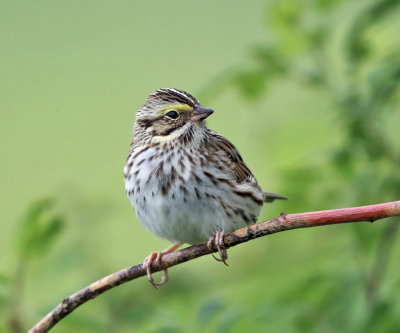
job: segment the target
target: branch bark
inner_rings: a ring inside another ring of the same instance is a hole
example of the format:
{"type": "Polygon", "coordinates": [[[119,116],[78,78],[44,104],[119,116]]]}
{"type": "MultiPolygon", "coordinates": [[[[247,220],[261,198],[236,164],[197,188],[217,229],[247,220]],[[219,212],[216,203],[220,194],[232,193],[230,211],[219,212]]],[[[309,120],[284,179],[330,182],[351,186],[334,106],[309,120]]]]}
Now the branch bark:
{"type": "MultiPolygon", "coordinates": [[[[400,215],[400,200],[390,202],[366,206],[311,212],[292,214],[288,214],[282,213],[279,217],[243,228],[237,230],[224,236],[224,243],[226,248],[228,248],[253,239],[279,232],[293,229],[310,227],[343,223],[367,221],[372,222],[379,219],[400,215]]],[[[34,327],[29,330],[29,333],[47,332],[59,321],[78,307],[89,300],[94,298],[106,291],[121,284],[140,277],[147,274],[141,263],[124,269],[109,275],[97,281],[66,298],[56,307],[37,323],[34,327]]],[[[216,251],[210,251],[205,243],[201,243],[187,248],[164,255],[160,264],[154,262],[152,268],[153,273],[159,271],[216,251]]]]}

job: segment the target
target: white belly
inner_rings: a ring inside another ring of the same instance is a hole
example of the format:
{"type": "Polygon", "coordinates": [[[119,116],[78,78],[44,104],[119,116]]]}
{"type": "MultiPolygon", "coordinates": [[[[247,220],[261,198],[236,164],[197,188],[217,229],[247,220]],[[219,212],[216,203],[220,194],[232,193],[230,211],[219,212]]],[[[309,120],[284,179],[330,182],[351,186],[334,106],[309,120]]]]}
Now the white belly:
{"type": "MultiPolygon", "coordinates": [[[[229,232],[244,226],[258,218],[261,207],[249,199],[245,199],[233,194],[232,189],[229,185],[222,183],[217,186],[210,181],[202,172],[199,165],[194,165],[183,155],[176,155],[171,160],[162,159],[162,172],[155,172],[160,165],[160,159],[148,160],[155,152],[150,149],[136,157],[130,169],[125,168],[125,185],[127,194],[138,219],[143,226],[156,235],[174,242],[182,242],[193,244],[207,240],[218,230],[229,232]],[[180,167],[183,163],[184,167],[180,167]]],[[[221,172],[219,170],[211,170],[215,173],[221,172]]]]}

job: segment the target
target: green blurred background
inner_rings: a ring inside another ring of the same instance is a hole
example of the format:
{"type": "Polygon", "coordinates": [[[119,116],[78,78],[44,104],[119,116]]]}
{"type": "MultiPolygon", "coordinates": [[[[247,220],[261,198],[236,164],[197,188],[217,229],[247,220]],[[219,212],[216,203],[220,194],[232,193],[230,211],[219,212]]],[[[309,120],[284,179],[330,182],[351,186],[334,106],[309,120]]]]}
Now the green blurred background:
{"type": "MultiPolygon", "coordinates": [[[[265,206],[260,220],[280,214],[376,203],[400,199],[400,39],[400,1],[291,0],[217,1],[19,1],[0,1],[0,157],[0,222],[0,332],[24,332],[65,297],[101,277],[143,260],[150,252],[164,249],[170,244],[155,237],[140,226],[125,195],[122,172],[130,141],[134,115],[149,93],[165,85],[186,90],[215,111],[207,125],[233,141],[265,190],[288,195],[292,200],[265,206]]],[[[370,224],[341,225],[280,233],[230,249],[229,268],[206,256],[171,269],[169,283],[157,291],[143,278],[114,289],[77,309],[54,328],[54,332],[340,332],[400,332],[400,286],[398,218],[370,224]]]]}

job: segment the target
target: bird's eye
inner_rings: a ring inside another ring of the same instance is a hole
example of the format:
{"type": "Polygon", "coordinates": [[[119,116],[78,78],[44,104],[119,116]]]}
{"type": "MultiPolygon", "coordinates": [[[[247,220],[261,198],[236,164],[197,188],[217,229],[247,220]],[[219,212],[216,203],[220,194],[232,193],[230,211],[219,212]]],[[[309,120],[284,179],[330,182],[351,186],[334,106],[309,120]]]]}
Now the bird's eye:
{"type": "Polygon", "coordinates": [[[171,119],[175,119],[174,120],[178,118],[179,118],[179,113],[173,110],[169,111],[164,115],[167,117],[171,119]]]}

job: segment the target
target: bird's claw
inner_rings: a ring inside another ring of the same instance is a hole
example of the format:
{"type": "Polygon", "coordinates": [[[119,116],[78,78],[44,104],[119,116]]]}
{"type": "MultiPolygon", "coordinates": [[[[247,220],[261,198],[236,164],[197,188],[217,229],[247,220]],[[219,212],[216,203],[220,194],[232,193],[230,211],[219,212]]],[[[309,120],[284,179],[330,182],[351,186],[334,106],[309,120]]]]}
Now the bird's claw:
{"type": "Polygon", "coordinates": [[[152,276],[151,267],[154,261],[156,261],[158,265],[159,264],[161,263],[161,259],[163,254],[162,252],[153,252],[144,260],[143,264],[143,268],[145,268],[147,273],[147,276],[149,281],[157,290],[159,286],[160,286],[164,284],[168,281],[168,273],[167,269],[163,269],[163,275],[161,281],[158,283],[155,282],[152,276]]]}
{"type": "Polygon", "coordinates": [[[227,249],[226,251],[225,245],[223,240],[224,236],[224,232],[219,230],[208,240],[207,245],[207,246],[210,251],[214,251],[214,245],[218,252],[221,258],[218,258],[212,253],[213,258],[218,261],[223,262],[226,266],[230,266],[225,262],[228,258],[227,249]]]}
{"type": "Polygon", "coordinates": [[[149,281],[157,290],[159,286],[160,286],[164,284],[168,281],[168,271],[166,267],[163,271],[163,275],[161,281],[158,283],[155,282],[152,276],[151,268],[154,261],[159,265],[161,264],[163,254],[167,254],[173,252],[183,244],[183,242],[178,242],[180,243],[174,244],[165,250],[161,252],[153,252],[144,260],[143,264],[143,268],[145,268],[147,273],[147,276],[149,281]]]}

